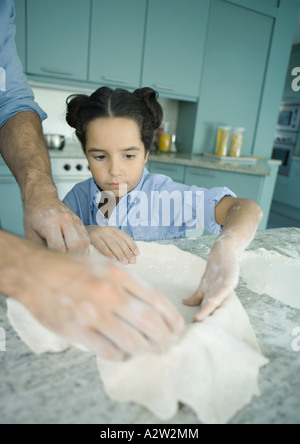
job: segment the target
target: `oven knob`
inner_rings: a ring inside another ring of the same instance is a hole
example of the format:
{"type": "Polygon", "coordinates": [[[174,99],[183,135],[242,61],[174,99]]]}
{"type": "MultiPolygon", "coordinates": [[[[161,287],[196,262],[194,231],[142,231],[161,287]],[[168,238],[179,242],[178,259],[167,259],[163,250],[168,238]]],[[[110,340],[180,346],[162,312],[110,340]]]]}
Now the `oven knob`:
{"type": "Polygon", "coordinates": [[[83,167],[81,164],[77,164],[79,165],[76,165],[76,169],[79,171],[82,171],[83,167]]]}
{"type": "Polygon", "coordinates": [[[71,167],[71,165],[67,164],[66,165],[65,163],[64,168],[66,171],[70,171],[71,167]]]}

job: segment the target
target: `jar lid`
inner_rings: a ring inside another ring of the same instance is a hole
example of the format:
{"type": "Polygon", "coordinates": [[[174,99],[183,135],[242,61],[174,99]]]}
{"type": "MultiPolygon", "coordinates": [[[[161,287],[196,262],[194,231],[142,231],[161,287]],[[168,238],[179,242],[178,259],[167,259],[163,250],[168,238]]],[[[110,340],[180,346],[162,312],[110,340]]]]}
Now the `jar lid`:
{"type": "Polygon", "coordinates": [[[233,130],[235,132],[240,132],[238,133],[243,132],[244,132],[246,128],[242,127],[234,127],[233,130]]]}
{"type": "Polygon", "coordinates": [[[230,131],[231,129],[231,127],[229,126],[219,126],[218,129],[220,129],[224,131],[230,131]]]}

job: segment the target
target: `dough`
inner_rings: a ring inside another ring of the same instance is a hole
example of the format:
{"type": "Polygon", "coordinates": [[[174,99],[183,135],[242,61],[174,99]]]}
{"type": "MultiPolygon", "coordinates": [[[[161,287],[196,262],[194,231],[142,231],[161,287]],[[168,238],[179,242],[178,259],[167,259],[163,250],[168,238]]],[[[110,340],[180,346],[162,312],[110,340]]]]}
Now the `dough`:
{"type": "Polygon", "coordinates": [[[285,304],[295,308],[300,309],[300,260],[284,256],[274,251],[269,251],[262,248],[255,251],[245,252],[242,257],[241,264],[241,276],[248,288],[259,295],[266,294],[280,301],[285,304]]]}
{"type": "MultiPolygon", "coordinates": [[[[185,333],[166,351],[153,351],[131,358],[124,362],[112,362],[97,358],[98,367],[107,394],[114,400],[124,402],[135,402],[146,407],[160,418],[167,420],[177,412],[179,402],[189,405],[195,412],[199,420],[205,423],[225,423],[255,395],[259,394],[257,379],[260,367],[268,362],[261,354],[247,315],[234,292],[220,309],[202,323],[192,323],[193,316],[200,308],[183,306],[180,300],[193,294],[198,286],[206,264],[201,258],[185,252],[173,246],[139,242],[140,255],[135,265],[129,265],[125,267],[161,290],[182,313],[187,323],[185,333]]],[[[18,302],[8,299],[8,315],[12,324],[26,344],[37,353],[52,351],[62,351],[72,344],[49,332],[36,321],[32,317],[18,302]]],[[[92,247],[92,254],[98,254],[92,247]]]]}

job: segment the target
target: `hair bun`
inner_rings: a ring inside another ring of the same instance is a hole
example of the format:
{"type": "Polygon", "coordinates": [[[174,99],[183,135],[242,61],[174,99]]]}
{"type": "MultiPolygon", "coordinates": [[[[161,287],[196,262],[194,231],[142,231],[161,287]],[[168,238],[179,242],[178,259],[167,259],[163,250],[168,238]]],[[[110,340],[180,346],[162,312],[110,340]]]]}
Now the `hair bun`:
{"type": "Polygon", "coordinates": [[[79,95],[73,94],[68,97],[66,101],[67,106],[66,119],[67,123],[72,127],[76,129],[78,128],[78,125],[81,119],[81,112],[84,105],[87,104],[90,98],[86,95],[80,94],[79,95]]]}
{"type": "Polygon", "coordinates": [[[145,87],[135,90],[133,94],[141,100],[143,101],[151,115],[152,119],[153,126],[156,130],[157,129],[159,128],[162,122],[163,116],[163,112],[161,106],[158,101],[158,93],[154,90],[153,89],[148,87],[145,87]]]}

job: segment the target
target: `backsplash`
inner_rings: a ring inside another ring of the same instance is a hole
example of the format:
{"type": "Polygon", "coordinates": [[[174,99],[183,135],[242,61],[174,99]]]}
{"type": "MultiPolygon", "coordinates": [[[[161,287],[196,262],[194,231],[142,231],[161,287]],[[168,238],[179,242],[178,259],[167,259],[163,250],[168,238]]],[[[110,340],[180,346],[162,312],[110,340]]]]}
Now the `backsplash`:
{"type": "MultiPolygon", "coordinates": [[[[43,130],[45,134],[60,134],[64,135],[68,143],[79,143],[73,129],[69,127],[65,120],[66,102],[67,97],[72,94],[84,93],[85,94],[91,94],[94,90],[82,90],[60,89],[55,89],[45,86],[37,86],[32,83],[30,83],[35,96],[36,101],[47,114],[48,118],[43,123],[43,130]]],[[[164,122],[169,122],[169,130],[170,134],[176,134],[179,110],[179,102],[171,99],[159,98],[159,100],[164,112],[164,122]]]]}

